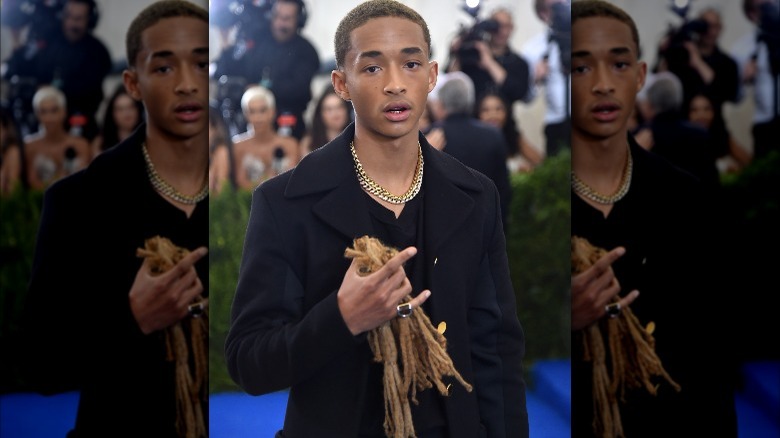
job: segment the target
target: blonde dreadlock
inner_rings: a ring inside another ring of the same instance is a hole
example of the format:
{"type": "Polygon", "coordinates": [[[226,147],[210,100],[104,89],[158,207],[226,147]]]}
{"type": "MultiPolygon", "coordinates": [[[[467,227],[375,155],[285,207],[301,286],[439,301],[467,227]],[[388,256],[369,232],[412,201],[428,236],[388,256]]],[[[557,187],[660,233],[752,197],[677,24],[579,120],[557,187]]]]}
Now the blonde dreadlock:
{"type": "MultiPolygon", "coordinates": [[[[178,436],[184,438],[199,438],[208,436],[201,402],[206,400],[208,390],[207,385],[207,350],[208,314],[207,307],[199,318],[187,318],[165,329],[166,351],[166,360],[175,363],[176,385],[176,427],[178,436]]],[[[188,254],[188,250],[176,246],[167,238],[156,236],[145,241],[145,247],[137,249],[137,256],[150,259],[150,268],[152,275],[159,275],[169,270],[188,254]]],[[[200,295],[195,301],[204,299],[200,295]]]]}
{"type": "MultiPolygon", "coordinates": [[[[417,404],[417,392],[434,387],[444,396],[449,395],[449,386],[442,381],[443,376],[452,376],[470,393],[473,387],[465,381],[456,369],[446,350],[446,340],[442,331],[435,329],[422,309],[418,308],[407,318],[396,318],[370,331],[368,335],[368,341],[374,356],[374,361],[384,364],[383,382],[385,411],[384,429],[387,437],[400,438],[415,437],[410,408],[410,400],[417,404]],[[401,368],[398,360],[400,350],[401,368]]],[[[364,276],[374,272],[380,268],[399,251],[386,246],[376,238],[364,236],[353,241],[353,248],[346,249],[345,257],[353,259],[357,262],[359,276],[364,276]]],[[[404,302],[410,301],[412,296],[406,296],[404,302]]]]}
{"type": "MultiPolygon", "coordinates": [[[[642,387],[653,395],[657,395],[657,387],[651,379],[655,376],[660,376],[670,384],[676,391],[680,391],[680,386],[669,376],[655,352],[655,341],[652,335],[655,325],[651,321],[645,329],[629,307],[622,309],[618,317],[604,319],[584,329],[583,337],[584,349],[584,360],[592,362],[593,372],[593,391],[594,411],[593,430],[595,435],[603,438],[624,437],[618,402],[618,396],[623,402],[626,391],[642,387]],[[611,358],[609,370],[606,361],[606,352],[605,339],[608,344],[611,358]]],[[[608,251],[594,246],[584,238],[571,236],[571,254],[572,274],[581,273],[590,267],[608,251]]]]}

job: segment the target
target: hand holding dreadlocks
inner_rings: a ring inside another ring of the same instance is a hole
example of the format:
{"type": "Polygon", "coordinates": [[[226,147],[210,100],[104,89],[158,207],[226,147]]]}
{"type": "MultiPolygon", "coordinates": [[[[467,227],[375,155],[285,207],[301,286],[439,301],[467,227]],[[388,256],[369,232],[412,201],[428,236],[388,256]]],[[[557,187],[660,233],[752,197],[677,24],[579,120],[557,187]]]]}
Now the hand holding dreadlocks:
{"type": "Polygon", "coordinates": [[[573,272],[571,281],[572,291],[572,318],[571,329],[575,331],[585,328],[605,316],[605,306],[612,301],[614,296],[619,298],[620,307],[625,308],[633,302],[639,295],[639,291],[632,291],[624,297],[618,297],[620,291],[620,285],[611,267],[613,263],[625,253],[625,248],[618,247],[602,255],[593,264],[573,272]]]}
{"type": "MultiPolygon", "coordinates": [[[[414,247],[410,247],[400,252],[388,261],[385,265],[369,275],[361,276],[358,267],[358,263],[353,259],[352,263],[345,276],[338,293],[338,304],[345,322],[350,331],[354,335],[373,329],[390,320],[397,317],[397,306],[404,298],[412,292],[412,288],[403,268],[403,264],[418,252],[414,247]]],[[[424,291],[412,300],[412,308],[418,308],[430,295],[430,291],[424,291]]]]}
{"type": "Polygon", "coordinates": [[[194,268],[195,263],[208,253],[207,248],[199,248],[186,255],[168,270],[162,273],[153,272],[150,258],[146,258],[137,273],[129,294],[130,308],[142,332],[146,334],[168,327],[188,316],[188,307],[196,297],[203,292],[203,287],[194,268]]]}

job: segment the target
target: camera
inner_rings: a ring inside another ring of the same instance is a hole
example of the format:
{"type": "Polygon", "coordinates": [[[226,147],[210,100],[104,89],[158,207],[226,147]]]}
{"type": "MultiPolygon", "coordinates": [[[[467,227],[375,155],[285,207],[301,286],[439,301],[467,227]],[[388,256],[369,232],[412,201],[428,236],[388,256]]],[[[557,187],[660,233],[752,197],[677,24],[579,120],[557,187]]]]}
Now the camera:
{"type": "Polygon", "coordinates": [[[551,9],[550,40],[556,43],[559,49],[562,71],[566,74],[571,71],[571,4],[567,1],[562,2],[551,4],[551,9]]]}
{"type": "Polygon", "coordinates": [[[221,29],[236,29],[236,47],[238,48],[264,37],[268,37],[270,33],[270,28],[273,0],[212,0],[209,10],[210,16],[210,23],[221,29]]]}
{"type": "Polygon", "coordinates": [[[673,0],[670,4],[670,10],[680,17],[684,23],[677,28],[671,27],[667,33],[667,43],[660,53],[661,57],[666,60],[669,70],[677,72],[686,69],[689,64],[689,53],[685,46],[689,42],[696,43],[703,35],[707,33],[709,25],[707,21],[700,19],[689,20],[688,15],[690,4],[678,5],[673,0]]]}
{"type": "Polygon", "coordinates": [[[496,21],[491,19],[481,20],[478,18],[479,10],[479,5],[472,7],[464,4],[463,9],[472,16],[475,22],[471,27],[460,31],[458,37],[461,43],[455,54],[462,67],[476,66],[480,59],[480,53],[476,47],[475,43],[480,41],[489,42],[492,37],[500,28],[500,24],[496,21]]]}

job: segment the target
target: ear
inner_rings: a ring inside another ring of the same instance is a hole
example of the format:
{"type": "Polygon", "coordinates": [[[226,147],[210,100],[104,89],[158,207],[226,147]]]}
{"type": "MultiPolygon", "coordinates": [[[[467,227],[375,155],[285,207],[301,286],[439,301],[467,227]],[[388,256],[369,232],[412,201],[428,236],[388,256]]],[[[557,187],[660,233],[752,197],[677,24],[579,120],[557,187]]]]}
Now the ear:
{"type": "Polygon", "coordinates": [[[343,99],[343,100],[350,101],[351,99],[349,92],[346,85],[346,75],[344,71],[338,70],[333,70],[331,74],[331,78],[334,90],[336,91],[337,95],[343,99]]]}
{"type": "Polygon", "coordinates": [[[143,100],[138,86],[138,75],[136,69],[127,69],[123,71],[122,77],[125,88],[127,92],[134,100],[139,101],[143,100]]]}
{"type": "Polygon", "coordinates": [[[639,65],[639,70],[637,80],[637,92],[639,92],[643,87],[645,83],[647,72],[647,64],[644,62],[639,62],[638,67],[639,65]]]}
{"type": "Polygon", "coordinates": [[[438,76],[438,66],[439,68],[438,62],[434,61],[429,61],[429,79],[428,94],[435,88],[437,82],[438,76]]]}

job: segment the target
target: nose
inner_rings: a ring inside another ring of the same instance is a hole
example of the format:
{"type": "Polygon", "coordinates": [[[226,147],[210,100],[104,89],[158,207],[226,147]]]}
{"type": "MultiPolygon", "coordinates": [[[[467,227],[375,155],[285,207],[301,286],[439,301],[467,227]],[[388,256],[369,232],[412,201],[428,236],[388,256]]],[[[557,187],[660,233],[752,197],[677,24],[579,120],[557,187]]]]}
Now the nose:
{"type": "Polygon", "coordinates": [[[188,66],[183,66],[179,68],[179,72],[178,82],[175,91],[182,94],[191,94],[195,93],[198,89],[197,78],[197,74],[192,67],[188,66]]]}
{"type": "Polygon", "coordinates": [[[598,94],[611,94],[614,90],[614,85],[608,68],[604,67],[598,67],[595,69],[594,82],[592,92],[598,94]]]}
{"type": "Polygon", "coordinates": [[[389,67],[387,75],[387,81],[384,87],[384,92],[388,94],[400,94],[405,93],[406,90],[404,82],[403,77],[402,67],[389,67]]]}

